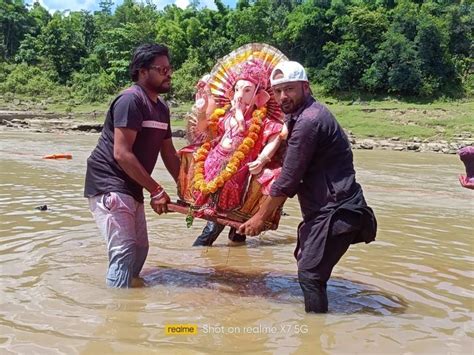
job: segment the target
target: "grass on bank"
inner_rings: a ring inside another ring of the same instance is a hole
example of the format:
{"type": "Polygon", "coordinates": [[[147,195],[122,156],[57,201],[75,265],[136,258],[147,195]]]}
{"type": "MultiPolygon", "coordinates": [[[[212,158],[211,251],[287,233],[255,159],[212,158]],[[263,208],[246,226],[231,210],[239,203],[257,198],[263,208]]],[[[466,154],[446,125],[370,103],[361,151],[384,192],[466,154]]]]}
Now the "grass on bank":
{"type": "MultiPolygon", "coordinates": [[[[402,139],[410,139],[414,137],[431,140],[450,140],[457,134],[467,132],[474,136],[474,99],[425,101],[417,99],[400,99],[393,97],[377,97],[354,93],[333,97],[325,95],[317,87],[313,87],[314,96],[320,101],[327,105],[343,127],[359,138],[367,137],[382,138],[400,137],[402,139]]],[[[102,123],[113,96],[101,103],[83,103],[72,100],[66,100],[59,98],[33,99],[26,97],[18,97],[13,100],[0,96],[0,110],[29,110],[53,113],[78,120],[87,122],[102,123]]],[[[191,108],[192,102],[176,104],[172,101],[170,107],[172,114],[172,125],[175,129],[184,128],[186,123],[184,118],[191,108]]]]}
{"type": "Polygon", "coordinates": [[[437,102],[429,104],[413,104],[394,102],[388,105],[386,101],[381,102],[369,102],[357,105],[340,103],[328,105],[330,109],[344,128],[351,131],[358,137],[366,137],[389,138],[397,136],[403,139],[409,139],[415,137],[431,140],[449,140],[457,134],[468,132],[474,135],[474,101],[462,102],[437,102]]]}

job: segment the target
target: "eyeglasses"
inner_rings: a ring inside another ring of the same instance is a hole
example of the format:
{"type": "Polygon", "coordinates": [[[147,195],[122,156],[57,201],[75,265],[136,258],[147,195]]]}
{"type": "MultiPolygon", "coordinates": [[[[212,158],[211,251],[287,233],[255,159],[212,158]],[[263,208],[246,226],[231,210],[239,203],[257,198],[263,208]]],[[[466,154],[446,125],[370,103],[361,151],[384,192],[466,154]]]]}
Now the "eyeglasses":
{"type": "Polygon", "coordinates": [[[159,74],[164,76],[172,73],[173,71],[173,67],[171,66],[165,67],[153,65],[148,68],[150,69],[155,69],[159,74]]]}

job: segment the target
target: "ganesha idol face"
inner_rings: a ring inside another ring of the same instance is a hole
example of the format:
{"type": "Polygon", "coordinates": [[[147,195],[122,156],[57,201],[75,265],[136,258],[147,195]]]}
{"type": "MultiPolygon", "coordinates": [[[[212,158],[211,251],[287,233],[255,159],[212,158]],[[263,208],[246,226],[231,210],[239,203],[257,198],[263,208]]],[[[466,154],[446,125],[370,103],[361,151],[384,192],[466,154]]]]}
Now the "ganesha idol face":
{"type": "Polygon", "coordinates": [[[253,104],[255,98],[256,90],[256,85],[249,81],[241,79],[236,82],[234,89],[234,95],[231,101],[233,109],[238,108],[239,105],[241,109],[247,110],[246,109],[253,104]]]}

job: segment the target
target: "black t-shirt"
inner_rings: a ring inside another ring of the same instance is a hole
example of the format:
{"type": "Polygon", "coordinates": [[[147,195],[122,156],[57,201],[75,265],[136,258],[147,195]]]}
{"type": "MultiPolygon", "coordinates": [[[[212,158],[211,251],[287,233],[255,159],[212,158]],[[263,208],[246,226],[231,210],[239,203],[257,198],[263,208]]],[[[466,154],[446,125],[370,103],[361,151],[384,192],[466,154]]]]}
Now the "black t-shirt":
{"type": "Polygon", "coordinates": [[[113,150],[114,144],[114,128],[130,128],[138,131],[133,147],[133,152],[146,171],[151,174],[156,163],[163,140],[171,138],[170,115],[168,107],[160,100],[155,104],[140,86],[134,85],[123,91],[112,103],[107,114],[102,132],[97,144],[87,161],[87,167],[84,196],[89,197],[109,192],[121,192],[132,196],[139,202],[143,202],[143,188],[126,174],[114,158],[113,150]]]}

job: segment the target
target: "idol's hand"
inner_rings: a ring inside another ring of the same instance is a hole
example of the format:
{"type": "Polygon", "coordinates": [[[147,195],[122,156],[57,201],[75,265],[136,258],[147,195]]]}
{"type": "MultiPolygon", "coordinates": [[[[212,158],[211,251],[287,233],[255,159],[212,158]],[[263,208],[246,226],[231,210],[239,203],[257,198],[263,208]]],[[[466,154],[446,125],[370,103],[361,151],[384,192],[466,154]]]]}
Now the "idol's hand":
{"type": "Polygon", "coordinates": [[[197,94],[196,92],[196,97],[195,106],[198,112],[201,113],[205,113],[207,109],[208,103],[208,95],[203,91],[205,90],[198,90],[197,94]]]}
{"type": "Polygon", "coordinates": [[[188,116],[187,114],[188,122],[189,126],[194,127],[197,125],[198,121],[197,116],[193,114],[189,114],[188,116]]]}
{"type": "Polygon", "coordinates": [[[264,161],[260,160],[260,158],[257,158],[257,159],[247,164],[249,171],[252,175],[255,175],[260,173],[265,163],[264,161]]]}

